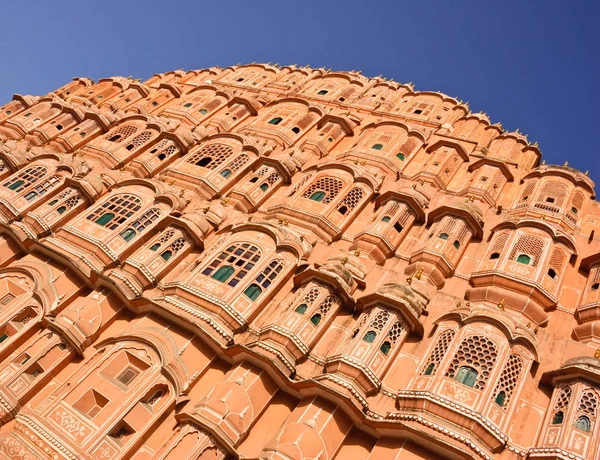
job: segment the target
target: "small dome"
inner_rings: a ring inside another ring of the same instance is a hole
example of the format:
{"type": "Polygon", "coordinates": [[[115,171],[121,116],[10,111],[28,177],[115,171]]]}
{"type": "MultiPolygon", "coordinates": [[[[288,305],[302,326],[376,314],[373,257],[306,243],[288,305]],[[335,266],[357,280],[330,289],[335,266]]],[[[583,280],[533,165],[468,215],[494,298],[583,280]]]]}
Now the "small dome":
{"type": "Polygon", "coordinates": [[[413,197],[419,204],[421,208],[425,208],[430,203],[431,196],[424,187],[419,188],[415,188],[408,186],[398,188],[397,192],[401,194],[413,197]]]}
{"type": "Polygon", "coordinates": [[[423,295],[410,286],[405,284],[388,283],[380,287],[376,292],[384,296],[401,302],[409,307],[413,312],[416,317],[419,317],[425,309],[428,301],[423,295]]]}
{"type": "Polygon", "coordinates": [[[562,364],[561,369],[569,367],[579,367],[586,368],[592,371],[600,374],[600,359],[588,356],[580,356],[571,358],[566,361],[562,364]]]}
{"type": "Polygon", "coordinates": [[[329,259],[322,265],[318,269],[320,272],[328,274],[338,279],[343,285],[347,292],[351,292],[354,279],[363,280],[367,272],[366,269],[358,257],[351,254],[347,256],[336,256],[329,259]]]}

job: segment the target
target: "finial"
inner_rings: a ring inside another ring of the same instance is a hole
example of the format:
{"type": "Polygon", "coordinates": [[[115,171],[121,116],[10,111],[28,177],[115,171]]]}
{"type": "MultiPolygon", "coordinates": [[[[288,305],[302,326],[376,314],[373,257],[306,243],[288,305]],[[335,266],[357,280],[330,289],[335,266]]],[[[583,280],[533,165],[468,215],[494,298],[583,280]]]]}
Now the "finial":
{"type": "Polygon", "coordinates": [[[459,301],[457,302],[455,307],[458,308],[460,308],[462,305],[461,301],[459,301]]]}
{"type": "Polygon", "coordinates": [[[546,161],[544,160],[542,160],[542,165],[545,165],[546,163],[546,161]]]}
{"type": "Polygon", "coordinates": [[[345,265],[347,263],[348,259],[348,257],[344,257],[342,260],[342,265],[345,265]]]}
{"type": "Polygon", "coordinates": [[[360,249],[358,248],[354,251],[354,255],[357,257],[359,257],[361,253],[360,249]]]}
{"type": "Polygon", "coordinates": [[[228,204],[229,200],[228,198],[225,198],[221,200],[221,205],[225,207],[228,204]]]}
{"type": "Polygon", "coordinates": [[[409,275],[406,279],[407,284],[410,285],[411,285],[413,277],[412,273],[411,275],[409,275]]]}
{"type": "Polygon", "coordinates": [[[584,174],[586,176],[590,175],[589,174],[589,170],[586,170],[584,174]]]}
{"type": "Polygon", "coordinates": [[[595,353],[594,356],[596,359],[600,359],[600,348],[598,348],[595,353]]]}
{"type": "Polygon", "coordinates": [[[569,165],[568,162],[569,161],[564,161],[566,162],[562,165],[565,167],[567,167],[569,165]]]}
{"type": "Polygon", "coordinates": [[[505,300],[504,298],[498,303],[497,307],[498,305],[498,307],[501,311],[505,311],[505,300]]]}
{"type": "Polygon", "coordinates": [[[420,280],[422,275],[424,271],[424,267],[420,267],[416,273],[415,274],[415,278],[418,280],[420,280]]]}

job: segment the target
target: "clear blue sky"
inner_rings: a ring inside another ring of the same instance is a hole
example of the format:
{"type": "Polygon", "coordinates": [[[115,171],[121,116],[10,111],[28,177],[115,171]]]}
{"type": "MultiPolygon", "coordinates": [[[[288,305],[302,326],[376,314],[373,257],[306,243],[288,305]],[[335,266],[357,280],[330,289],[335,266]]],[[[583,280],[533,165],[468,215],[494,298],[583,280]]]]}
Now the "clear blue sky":
{"type": "Polygon", "coordinates": [[[469,102],[472,111],[483,111],[510,131],[518,128],[539,144],[547,162],[562,164],[566,160],[581,171],[590,170],[591,177],[600,183],[600,168],[598,135],[600,118],[600,2],[588,0],[416,1],[297,0],[129,1],[45,1],[4,1],[0,11],[0,104],[9,101],[13,93],[45,94],[79,75],[97,78],[119,75],[145,79],[156,73],[182,68],[188,70],[217,65],[224,66],[255,61],[324,67],[340,70],[361,69],[366,76],[382,75],[403,82],[413,81],[419,90],[438,90],[469,102]]]}

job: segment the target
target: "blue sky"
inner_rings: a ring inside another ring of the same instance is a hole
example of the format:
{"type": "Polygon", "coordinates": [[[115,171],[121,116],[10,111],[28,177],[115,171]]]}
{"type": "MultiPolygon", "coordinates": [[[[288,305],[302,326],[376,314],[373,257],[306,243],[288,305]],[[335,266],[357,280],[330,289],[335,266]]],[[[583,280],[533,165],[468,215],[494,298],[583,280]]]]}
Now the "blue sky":
{"type": "Polygon", "coordinates": [[[400,82],[413,82],[418,90],[438,90],[468,102],[473,111],[483,111],[506,128],[527,133],[531,142],[538,141],[546,162],[562,164],[565,160],[582,171],[589,170],[591,177],[600,183],[599,145],[594,139],[600,123],[600,2],[588,0],[432,1],[279,0],[147,1],[33,1],[3,2],[0,23],[0,104],[9,101],[14,93],[43,95],[79,75],[97,78],[119,75],[145,79],[156,73],[182,68],[186,70],[251,62],[307,65],[343,70],[361,69],[366,76],[382,75],[400,82]]]}

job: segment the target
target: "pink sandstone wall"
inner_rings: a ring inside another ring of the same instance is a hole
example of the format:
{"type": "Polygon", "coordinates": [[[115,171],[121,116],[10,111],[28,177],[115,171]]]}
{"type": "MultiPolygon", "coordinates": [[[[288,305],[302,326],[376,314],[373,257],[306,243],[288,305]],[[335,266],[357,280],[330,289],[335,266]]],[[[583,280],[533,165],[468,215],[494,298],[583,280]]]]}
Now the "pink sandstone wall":
{"type": "Polygon", "coordinates": [[[600,459],[600,210],[590,177],[568,166],[545,165],[538,147],[519,132],[509,132],[457,99],[378,77],[293,66],[253,64],[155,75],[145,82],[115,76],[94,82],[81,77],[43,97],[17,95],[0,109],[0,459],[323,459],[600,459]]]}

